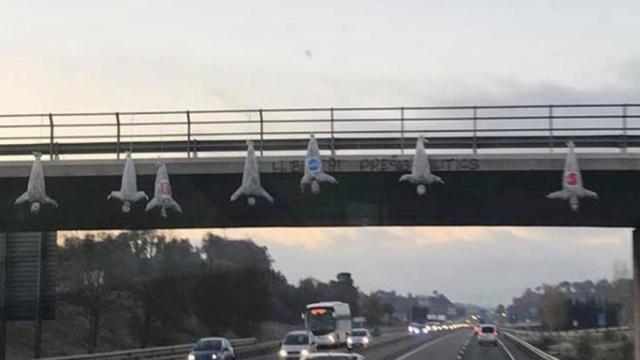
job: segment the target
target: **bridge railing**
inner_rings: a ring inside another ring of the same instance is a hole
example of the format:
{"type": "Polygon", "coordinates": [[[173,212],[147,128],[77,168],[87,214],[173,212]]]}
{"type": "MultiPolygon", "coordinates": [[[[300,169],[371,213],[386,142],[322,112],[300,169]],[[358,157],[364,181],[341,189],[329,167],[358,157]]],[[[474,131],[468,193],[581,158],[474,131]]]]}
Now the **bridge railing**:
{"type": "Polygon", "coordinates": [[[338,151],[390,151],[402,153],[414,146],[415,139],[420,133],[429,138],[429,148],[437,149],[475,152],[493,149],[552,149],[564,146],[567,140],[574,139],[580,146],[593,148],[625,150],[630,147],[640,147],[640,104],[556,104],[552,105],[464,106],[328,108],[217,110],[20,114],[0,114],[0,156],[25,155],[35,151],[56,155],[103,155],[119,157],[124,151],[131,149],[139,153],[171,153],[189,157],[198,152],[228,152],[244,150],[246,140],[254,140],[260,153],[281,151],[304,150],[309,133],[315,133],[324,149],[334,154],[338,151]]]}

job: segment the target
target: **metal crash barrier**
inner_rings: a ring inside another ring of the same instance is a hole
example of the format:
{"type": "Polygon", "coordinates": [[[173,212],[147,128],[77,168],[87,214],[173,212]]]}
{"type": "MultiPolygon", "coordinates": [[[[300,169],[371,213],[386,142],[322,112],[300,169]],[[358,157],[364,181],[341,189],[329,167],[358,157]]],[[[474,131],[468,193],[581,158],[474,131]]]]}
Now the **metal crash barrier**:
{"type": "Polygon", "coordinates": [[[537,358],[545,360],[559,360],[558,358],[551,355],[539,349],[522,339],[514,335],[507,332],[503,333],[510,339],[530,353],[536,356],[537,358]]]}
{"type": "MultiPolygon", "coordinates": [[[[163,360],[180,359],[184,359],[194,344],[182,344],[177,345],[138,349],[108,352],[102,353],[65,356],[45,358],[45,360],[118,360],[149,359],[163,360]]],[[[237,354],[244,354],[263,349],[268,346],[272,348],[276,347],[279,342],[260,343],[259,345],[256,338],[241,338],[239,339],[231,339],[230,341],[237,354]]]]}
{"type": "MultiPolygon", "coordinates": [[[[43,360],[140,360],[144,359],[165,360],[185,360],[187,355],[193,344],[183,344],[179,345],[139,349],[129,350],[90,354],[76,355],[44,358],[43,360]]],[[[263,342],[259,342],[256,338],[231,339],[230,341],[237,356],[241,358],[248,358],[272,352],[274,355],[281,343],[279,340],[263,342]]],[[[393,344],[409,337],[405,332],[391,332],[383,335],[376,340],[369,349],[377,348],[393,344]]]]}

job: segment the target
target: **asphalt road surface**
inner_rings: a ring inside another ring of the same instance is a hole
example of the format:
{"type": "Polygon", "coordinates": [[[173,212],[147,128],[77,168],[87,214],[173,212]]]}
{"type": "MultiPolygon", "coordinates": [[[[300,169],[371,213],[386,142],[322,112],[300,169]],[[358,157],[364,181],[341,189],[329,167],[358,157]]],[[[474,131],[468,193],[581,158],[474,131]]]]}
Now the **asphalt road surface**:
{"type": "Polygon", "coordinates": [[[521,351],[512,343],[502,338],[498,346],[478,345],[472,332],[466,330],[451,333],[431,340],[426,342],[420,346],[394,359],[397,360],[418,360],[422,359],[447,360],[451,360],[458,359],[458,355],[463,360],[530,360],[529,356],[521,351]]]}
{"type": "MultiPolygon", "coordinates": [[[[455,360],[459,359],[464,360],[533,360],[529,356],[508,340],[501,336],[500,346],[477,345],[472,331],[467,330],[433,333],[422,336],[410,336],[386,345],[362,351],[355,351],[365,356],[367,360],[455,360]]],[[[269,354],[259,357],[255,357],[250,360],[277,360],[276,354],[269,354]]]]}

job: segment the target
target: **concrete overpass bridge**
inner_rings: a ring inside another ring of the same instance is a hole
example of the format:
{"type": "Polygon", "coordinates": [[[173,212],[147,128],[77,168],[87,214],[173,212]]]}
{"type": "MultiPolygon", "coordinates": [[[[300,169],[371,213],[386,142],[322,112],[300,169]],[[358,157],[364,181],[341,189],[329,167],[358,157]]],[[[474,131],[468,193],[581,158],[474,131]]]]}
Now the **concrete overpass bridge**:
{"type": "MultiPolygon", "coordinates": [[[[215,110],[152,112],[121,112],[0,115],[0,229],[4,232],[107,229],[291,226],[438,225],[596,226],[637,228],[640,221],[640,104],[556,104],[551,105],[361,108],[215,110]],[[170,173],[175,198],[182,204],[183,215],[172,214],[167,218],[143,211],[144,204],[136,204],[130,214],[122,214],[119,203],[106,201],[107,193],[119,187],[123,163],[119,156],[130,148],[136,158],[139,188],[152,195],[156,157],[162,154],[170,173]],[[585,185],[599,194],[600,200],[585,201],[578,212],[571,211],[565,202],[546,199],[545,194],[559,189],[567,139],[577,144],[585,185]],[[264,187],[275,197],[275,204],[260,202],[249,208],[244,202],[230,203],[229,198],[241,180],[245,140],[255,140],[264,187]],[[45,207],[39,215],[32,215],[26,207],[16,207],[13,202],[25,189],[30,166],[30,152],[46,152],[47,192],[61,204],[59,209],[45,207]],[[428,140],[433,172],[444,178],[446,184],[430,186],[426,197],[416,197],[414,187],[397,182],[400,175],[409,171],[415,138],[422,133],[428,140]],[[320,195],[302,194],[299,187],[306,144],[310,132],[315,133],[324,152],[325,171],[335,176],[340,184],[324,187],[320,195]]],[[[636,294],[640,292],[640,232],[634,231],[636,294]]],[[[640,301],[636,303],[636,323],[640,323],[640,301]]],[[[636,347],[636,359],[640,359],[640,347],[636,347]]],[[[640,330],[635,341],[640,344],[640,330]]]]}
{"type": "Polygon", "coordinates": [[[251,226],[434,225],[516,225],[636,227],[640,218],[640,171],[637,150],[640,146],[640,104],[559,104],[551,105],[361,108],[217,110],[145,112],[33,114],[0,115],[0,187],[0,227],[6,231],[251,226]],[[156,157],[162,154],[171,175],[175,198],[182,204],[184,214],[163,219],[138,207],[131,214],[123,214],[118,204],[105,200],[108,192],[119,187],[122,164],[120,154],[131,148],[137,161],[140,188],[152,194],[156,157]],[[577,214],[568,210],[565,203],[548,200],[544,195],[559,188],[566,141],[571,139],[578,145],[586,185],[600,194],[600,200],[587,202],[577,214]],[[264,187],[276,198],[275,204],[260,203],[252,209],[241,203],[229,203],[229,197],[240,183],[245,146],[247,139],[256,141],[264,187]],[[26,208],[18,208],[12,203],[24,190],[29,171],[30,152],[46,152],[52,160],[45,163],[48,193],[60,203],[60,209],[47,209],[33,217],[26,208]],[[324,152],[325,169],[337,177],[341,184],[325,188],[320,197],[300,193],[299,186],[306,144],[310,132],[315,133],[324,152]],[[409,171],[415,138],[420,134],[425,134],[434,172],[445,178],[446,184],[431,187],[426,198],[416,198],[412,187],[398,183],[398,176],[409,171]]]}
{"type": "MultiPolygon", "coordinates": [[[[42,213],[33,216],[27,206],[18,207],[12,203],[24,190],[30,167],[30,162],[0,163],[0,227],[6,231],[141,228],[193,228],[216,227],[295,226],[422,225],[483,225],[598,226],[635,227],[640,218],[640,158],[634,154],[586,154],[580,159],[586,186],[600,194],[600,200],[585,201],[579,212],[572,212],[565,202],[546,199],[544,195],[559,188],[564,159],[564,154],[471,154],[467,155],[436,155],[431,158],[432,170],[445,179],[445,184],[430,186],[426,197],[417,197],[413,186],[397,182],[401,174],[411,171],[411,155],[345,156],[328,157],[324,160],[325,170],[335,176],[340,184],[324,187],[319,196],[301,192],[299,184],[303,169],[304,157],[265,157],[260,160],[263,185],[275,199],[274,204],[259,200],[256,206],[250,207],[243,201],[231,203],[228,198],[240,184],[244,159],[238,157],[222,158],[166,159],[175,198],[182,205],[183,214],[172,213],[168,218],[161,218],[157,212],[144,212],[144,203],[136,203],[131,213],[122,213],[119,202],[106,200],[107,193],[119,187],[123,164],[122,160],[59,160],[45,163],[48,193],[59,202],[60,208],[43,207],[42,213]]],[[[156,159],[137,160],[138,188],[152,195],[156,168],[156,159]]]]}

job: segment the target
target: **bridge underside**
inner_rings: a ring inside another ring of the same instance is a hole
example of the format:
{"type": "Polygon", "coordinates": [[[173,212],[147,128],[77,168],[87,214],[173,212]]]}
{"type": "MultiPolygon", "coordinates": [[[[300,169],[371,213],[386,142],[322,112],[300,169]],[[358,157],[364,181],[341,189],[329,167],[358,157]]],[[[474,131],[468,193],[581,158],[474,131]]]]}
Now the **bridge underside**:
{"type": "MultiPolygon", "coordinates": [[[[161,218],[157,212],[144,213],[144,203],[136,204],[130,214],[122,214],[118,201],[105,199],[108,192],[119,187],[119,176],[51,177],[47,179],[47,192],[60,203],[60,209],[45,206],[39,215],[31,215],[27,205],[17,207],[13,203],[26,187],[26,177],[0,178],[0,227],[2,231],[112,229],[233,227],[298,226],[423,225],[483,225],[636,227],[640,218],[640,171],[589,171],[583,173],[587,187],[599,193],[600,200],[584,200],[578,213],[571,211],[566,202],[546,199],[544,195],[559,188],[560,171],[441,171],[439,173],[447,183],[430,187],[426,197],[416,197],[415,187],[397,182],[401,172],[344,172],[336,174],[341,184],[323,187],[320,195],[302,194],[299,187],[299,174],[283,173],[267,173],[262,176],[263,185],[276,200],[274,205],[258,199],[256,206],[250,207],[242,200],[230,204],[229,197],[240,183],[241,174],[180,174],[172,176],[174,196],[182,205],[184,214],[170,213],[167,219],[161,218]]],[[[153,188],[154,177],[150,174],[137,177],[140,189],[148,190],[153,188]]]]}

